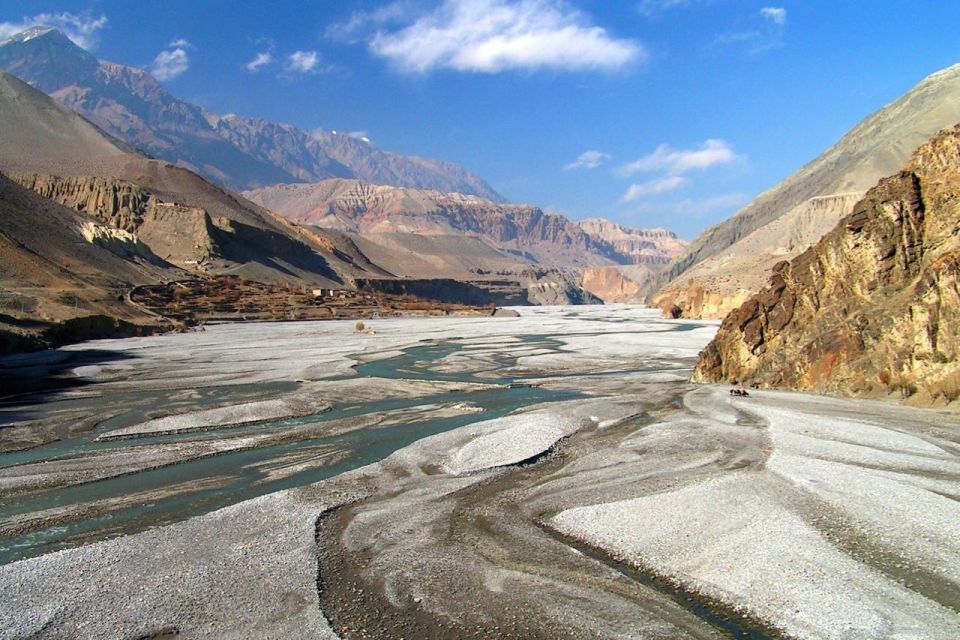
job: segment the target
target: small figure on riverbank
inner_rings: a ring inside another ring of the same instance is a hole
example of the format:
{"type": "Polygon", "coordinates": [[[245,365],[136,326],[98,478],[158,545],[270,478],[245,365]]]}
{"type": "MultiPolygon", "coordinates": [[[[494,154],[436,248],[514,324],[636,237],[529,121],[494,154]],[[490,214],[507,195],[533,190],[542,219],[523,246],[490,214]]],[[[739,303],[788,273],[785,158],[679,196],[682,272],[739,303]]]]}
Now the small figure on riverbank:
{"type": "Polygon", "coordinates": [[[730,389],[730,395],[736,397],[750,397],[749,393],[744,389],[740,388],[730,389]]]}

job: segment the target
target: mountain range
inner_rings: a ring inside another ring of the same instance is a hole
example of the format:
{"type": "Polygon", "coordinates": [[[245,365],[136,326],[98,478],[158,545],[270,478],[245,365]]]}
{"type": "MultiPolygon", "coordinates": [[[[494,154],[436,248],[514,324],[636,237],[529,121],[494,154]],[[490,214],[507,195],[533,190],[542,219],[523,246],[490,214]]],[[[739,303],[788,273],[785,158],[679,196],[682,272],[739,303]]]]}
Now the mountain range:
{"type": "MultiPolygon", "coordinates": [[[[136,285],[230,275],[252,281],[300,287],[366,288],[427,298],[479,300],[518,304],[564,304],[600,301],[580,288],[577,271],[552,267],[583,252],[608,265],[627,258],[561,216],[518,205],[506,205],[462,194],[374,186],[354,180],[337,180],[335,192],[354,203],[336,205],[345,220],[360,219],[355,194],[386,193],[384,202],[402,200],[401,218],[425,221],[442,210],[451,217],[439,234],[389,228],[390,214],[379,218],[382,232],[359,233],[288,220],[179,166],[147,156],[14,76],[0,71],[0,205],[4,213],[0,233],[0,334],[3,350],[41,344],[34,338],[72,331],[77,336],[111,335],[121,323],[129,333],[164,321],[126,303],[125,295],[136,285]],[[499,232],[500,245],[482,234],[499,232]]],[[[286,185],[307,189],[314,185],[286,185]]]]}
{"type": "Polygon", "coordinates": [[[342,240],[363,245],[382,260],[381,272],[409,277],[474,277],[485,272],[518,273],[533,267],[564,270],[570,282],[581,280],[581,269],[640,264],[649,266],[643,273],[658,272],[684,244],[666,230],[635,230],[598,219],[579,226],[563,216],[530,206],[508,204],[484,181],[456,164],[383,152],[365,139],[326,131],[302,131],[293,126],[231,114],[220,116],[172,96],[145,70],[99,60],[54,29],[34,27],[0,43],[0,66],[90,121],[131,150],[136,149],[195,172],[226,188],[242,189],[252,199],[306,227],[343,231],[342,240]],[[433,235],[429,241],[411,236],[433,235]]]}
{"type": "Polygon", "coordinates": [[[545,212],[534,206],[497,203],[476,196],[427,190],[405,189],[350,180],[330,180],[312,184],[285,184],[243,192],[244,196],[278,214],[298,223],[339,230],[364,236],[405,233],[431,236],[464,235],[481,238],[496,248],[531,264],[566,269],[636,263],[665,264],[684,244],[666,230],[629,230],[606,221],[606,225],[597,222],[587,227],[572,222],[560,214],[545,212]],[[622,237],[631,232],[644,241],[617,245],[599,231],[618,228],[622,237]]]}
{"type": "Polygon", "coordinates": [[[235,115],[217,115],[173,96],[144,69],[99,60],[54,28],[34,27],[0,42],[0,67],[84,116],[106,132],[153,156],[189,169],[221,185],[237,191],[271,184],[321,180],[331,178],[354,178],[381,184],[473,194],[495,201],[504,201],[485,181],[454,163],[397,154],[380,150],[368,140],[328,131],[304,131],[289,125],[235,115]]]}
{"type": "Polygon", "coordinates": [[[535,304],[652,300],[672,317],[726,317],[717,337],[700,356],[696,378],[865,395],[897,393],[926,402],[952,402],[960,396],[956,365],[959,297],[956,194],[960,185],[960,64],[929,76],[907,94],[864,120],[815,160],[688,245],[665,229],[633,229],[601,218],[575,222],[533,206],[506,203],[485,183],[456,165],[381,152],[364,140],[229,115],[216,116],[172,97],[143,70],[96,60],[55,30],[31,29],[0,43],[0,64],[38,87],[0,72],[0,348],[43,331],[105,336],[122,324],[128,333],[162,320],[124,298],[135,285],[230,275],[262,283],[368,289],[415,296],[535,304]],[[227,187],[253,187],[234,194],[227,187]]]}

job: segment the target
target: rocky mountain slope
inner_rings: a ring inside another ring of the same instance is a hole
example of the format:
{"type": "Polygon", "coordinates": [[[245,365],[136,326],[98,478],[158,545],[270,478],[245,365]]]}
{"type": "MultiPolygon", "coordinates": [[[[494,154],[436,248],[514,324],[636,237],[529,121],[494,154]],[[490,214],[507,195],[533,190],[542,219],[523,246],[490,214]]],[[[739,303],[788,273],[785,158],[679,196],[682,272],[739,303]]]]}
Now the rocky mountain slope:
{"type": "Polygon", "coordinates": [[[279,185],[244,192],[245,197],[284,217],[301,224],[343,230],[368,236],[390,234],[412,234],[436,236],[471,236],[480,238],[493,247],[522,261],[550,267],[570,269],[596,265],[610,265],[631,263],[631,257],[616,250],[610,243],[589,233],[559,214],[545,212],[534,206],[501,204],[475,196],[429,190],[402,189],[351,180],[331,180],[312,184],[279,185]]]}
{"type": "Polygon", "coordinates": [[[110,226],[150,239],[156,246],[155,253],[178,267],[201,273],[228,273],[265,281],[340,283],[354,268],[334,251],[328,239],[315,231],[299,228],[248,201],[219,188],[187,170],[140,155],[104,135],[95,126],[9,74],[0,71],[0,171],[17,182],[110,226]]]}
{"type": "MultiPolygon", "coordinates": [[[[321,130],[303,131],[289,125],[230,114],[223,116],[207,113],[207,120],[219,135],[247,153],[263,161],[279,167],[297,179],[310,182],[331,178],[355,178],[374,183],[410,188],[452,191],[476,195],[499,202],[504,200],[489,184],[456,163],[404,155],[382,151],[367,139],[347,134],[321,130]]],[[[272,184],[279,181],[263,182],[259,184],[272,184]]]]}
{"type": "Polygon", "coordinates": [[[960,397],[960,156],[960,125],[941,133],[919,148],[904,170],[878,183],[854,208],[853,212],[816,244],[791,261],[778,263],[769,284],[727,317],[715,339],[702,351],[694,379],[706,381],[731,381],[786,388],[859,395],[894,393],[921,403],[950,403],[960,397]]]}
{"type": "Polygon", "coordinates": [[[583,269],[580,286],[607,303],[643,304],[649,287],[654,283],[660,270],[654,265],[639,264],[635,265],[622,265],[606,267],[587,267],[583,269]]]}
{"type": "Polygon", "coordinates": [[[764,284],[772,268],[777,262],[794,257],[816,242],[843,218],[863,196],[865,192],[854,192],[813,198],[799,205],[779,218],[757,229],[723,251],[695,265],[653,297],[653,306],[659,306],[669,315],[696,318],[721,318],[741,304],[764,284]]]}
{"type": "Polygon", "coordinates": [[[653,303],[669,312],[690,317],[722,317],[763,285],[771,267],[779,261],[794,257],[818,240],[848,214],[861,196],[881,178],[895,172],[908,161],[913,150],[941,129],[960,121],[960,64],[930,75],[901,98],[862,121],[832,147],[774,188],[762,194],[728,220],[705,231],[680,254],[663,277],[653,303]]]}
{"type": "Polygon", "coordinates": [[[473,193],[498,201],[501,197],[484,181],[456,164],[384,152],[366,141],[322,131],[306,132],[294,127],[251,118],[212,115],[197,106],[171,96],[146,70],[98,60],[55,29],[36,27],[0,42],[0,67],[45,92],[112,135],[156,157],[190,169],[222,185],[235,189],[298,181],[314,181],[336,177],[352,177],[401,186],[473,193]]]}
{"type": "Polygon", "coordinates": [[[176,278],[185,274],[158,258],[132,235],[101,224],[19,186],[0,174],[0,354],[67,340],[69,331],[77,331],[88,337],[135,333],[165,323],[123,302],[124,290],[131,285],[176,278]]]}

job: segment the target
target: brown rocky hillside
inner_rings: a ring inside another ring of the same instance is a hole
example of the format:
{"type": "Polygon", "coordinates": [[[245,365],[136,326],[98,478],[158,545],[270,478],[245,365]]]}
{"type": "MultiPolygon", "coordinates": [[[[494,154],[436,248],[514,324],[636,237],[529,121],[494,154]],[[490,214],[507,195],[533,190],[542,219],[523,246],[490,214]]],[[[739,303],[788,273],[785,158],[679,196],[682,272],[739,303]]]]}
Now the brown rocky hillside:
{"type": "Polygon", "coordinates": [[[132,233],[162,259],[198,275],[228,273],[255,280],[337,284],[355,273],[365,273],[335,250],[329,239],[314,231],[302,229],[238,196],[220,188],[186,169],[145,157],[15,77],[0,71],[0,171],[25,187],[111,227],[132,233]]]}
{"type": "Polygon", "coordinates": [[[593,237],[607,242],[623,257],[625,264],[613,266],[590,266],[583,269],[581,286],[606,302],[617,303],[642,303],[651,286],[657,282],[657,277],[667,269],[672,259],[682,252],[688,243],[673,232],[662,228],[638,228],[625,226],[603,218],[592,218],[577,222],[578,226],[593,237]]]}
{"type": "Polygon", "coordinates": [[[168,325],[162,320],[124,302],[125,292],[133,285],[184,277],[185,273],[155,257],[134,235],[100,223],[18,185],[0,174],[0,354],[70,341],[73,334],[84,337],[104,337],[130,334],[168,325]]]}
{"type": "Polygon", "coordinates": [[[777,264],[769,285],[728,316],[714,340],[703,350],[693,378],[700,381],[736,381],[764,386],[863,396],[897,394],[919,403],[950,403],[960,397],[960,148],[960,125],[940,133],[918,149],[905,170],[878,183],[855,207],[852,213],[815,245],[791,261],[777,264]]]}

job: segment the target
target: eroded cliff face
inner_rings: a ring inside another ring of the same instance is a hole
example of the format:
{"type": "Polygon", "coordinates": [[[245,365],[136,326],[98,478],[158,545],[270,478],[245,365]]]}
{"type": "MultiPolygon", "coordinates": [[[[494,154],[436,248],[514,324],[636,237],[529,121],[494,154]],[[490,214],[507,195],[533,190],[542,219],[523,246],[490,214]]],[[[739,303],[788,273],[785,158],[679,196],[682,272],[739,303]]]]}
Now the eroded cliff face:
{"type": "Polygon", "coordinates": [[[606,303],[641,303],[644,296],[645,289],[653,279],[656,272],[654,268],[646,265],[626,265],[613,267],[589,267],[584,269],[582,278],[580,283],[582,288],[601,299],[606,303]]]}
{"type": "Polygon", "coordinates": [[[655,295],[650,305],[661,309],[665,318],[721,319],[744,302],[751,295],[751,291],[732,284],[727,280],[702,282],[695,278],[689,278],[655,295]]]}
{"type": "Polygon", "coordinates": [[[852,213],[815,245],[790,262],[777,264],[768,286],[748,300],[725,319],[715,339],[703,350],[693,378],[700,381],[735,381],[762,386],[868,396],[897,394],[922,404],[954,402],[960,395],[960,199],[960,125],[940,133],[919,149],[905,170],[880,182],[855,207],[852,213]]]}
{"type": "Polygon", "coordinates": [[[42,196],[85,215],[103,225],[129,234],[129,240],[140,245],[146,244],[153,254],[174,264],[194,264],[219,253],[215,226],[205,210],[163,201],[147,190],[131,182],[117,179],[88,176],[63,177],[45,174],[11,175],[14,181],[42,196]]]}
{"type": "Polygon", "coordinates": [[[578,226],[591,236],[602,239],[610,244],[621,254],[628,257],[631,264],[646,265],[666,265],[686,247],[687,242],[679,238],[674,232],[661,228],[642,228],[628,227],[603,218],[592,218],[577,222],[578,226]]]}

